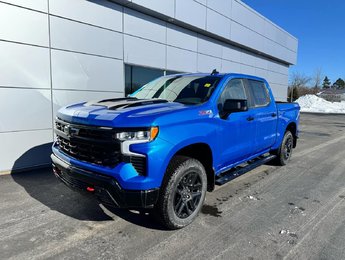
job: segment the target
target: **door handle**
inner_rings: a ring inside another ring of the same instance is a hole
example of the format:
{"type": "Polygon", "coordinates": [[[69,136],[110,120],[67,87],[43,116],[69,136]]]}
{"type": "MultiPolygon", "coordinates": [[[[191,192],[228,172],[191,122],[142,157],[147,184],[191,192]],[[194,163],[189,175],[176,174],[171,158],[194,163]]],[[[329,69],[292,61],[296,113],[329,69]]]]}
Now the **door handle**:
{"type": "Polygon", "coordinates": [[[271,113],[273,114],[270,116],[275,117],[278,115],[276,113],[271,113]]]}
{"type": "Polygon", "coordinates": [[[254,117],[250,116],[248,118],[247,116],[247,121],[253,121],[254,119],[254,117]]]}

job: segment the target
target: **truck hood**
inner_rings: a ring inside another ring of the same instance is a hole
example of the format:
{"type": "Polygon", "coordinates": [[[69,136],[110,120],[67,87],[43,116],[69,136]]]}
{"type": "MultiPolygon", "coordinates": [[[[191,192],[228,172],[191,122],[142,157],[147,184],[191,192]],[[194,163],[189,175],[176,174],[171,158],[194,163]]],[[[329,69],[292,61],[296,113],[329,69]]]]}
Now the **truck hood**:
{"type": "Polygon", "coordinates": [[[150,100],[140,100],[132,98],[119,98],[117,99],[112,99],[96,101],[86,102],[72,105],[61,108],[57,113],[57,117],[65,121],[78,124],[82,124],[99,126],[118,127],[146,127],[154,124],[155,120],[159,117],[179,111],[192,109],[194,107],[179,103],[156,99],[150,100]]]}

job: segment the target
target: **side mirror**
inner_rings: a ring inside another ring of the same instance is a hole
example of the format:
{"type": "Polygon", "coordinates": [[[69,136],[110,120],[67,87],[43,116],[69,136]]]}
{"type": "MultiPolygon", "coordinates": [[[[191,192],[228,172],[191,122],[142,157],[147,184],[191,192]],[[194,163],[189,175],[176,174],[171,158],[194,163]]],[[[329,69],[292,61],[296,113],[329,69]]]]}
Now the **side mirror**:
{"type": "Polygon", "coordinates": [[[239,99],[226,99],[222,108],[221,114],[222,118],[223,118],[227,117],[230,113],[239,112],[243,112],[248,110],[248,107],[247,100],[239,99]]]}
{"type": "Polygon", "coordinates": [[[247,100],[237,99],[226,99],[223,107],[223,111],[228,113],[237,112],[247,111],[248,109],[247,100]]]}

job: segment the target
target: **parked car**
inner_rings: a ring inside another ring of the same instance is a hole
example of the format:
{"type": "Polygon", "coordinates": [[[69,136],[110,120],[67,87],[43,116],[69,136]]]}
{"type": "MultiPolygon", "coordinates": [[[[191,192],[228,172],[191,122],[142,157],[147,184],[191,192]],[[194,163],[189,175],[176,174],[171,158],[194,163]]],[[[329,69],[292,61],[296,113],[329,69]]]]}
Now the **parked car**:
{"type": "Polygon", "coordinates": [[[215,186],[223,184],[255,167],[272,160],[281,165],[285,165],[289,160],[298,138],[299,108],[298,103],[289,103],[275,102],[271,89],[266,80],[253,76],[238,74],[221,74],[214,72],[210,74],[183,74],[163,76],[147,84],[128,97],[85,102],[65,107],[58,111],[55,126],[57,140],[54,144],[52,157],[54,173],[57,177],[71,188],[92,193],[105,205],[131,209],[152,208],[166,227],[172,229],[181,228],[191,223],[201,210],[207,191],[212,192],[215,186]]]}

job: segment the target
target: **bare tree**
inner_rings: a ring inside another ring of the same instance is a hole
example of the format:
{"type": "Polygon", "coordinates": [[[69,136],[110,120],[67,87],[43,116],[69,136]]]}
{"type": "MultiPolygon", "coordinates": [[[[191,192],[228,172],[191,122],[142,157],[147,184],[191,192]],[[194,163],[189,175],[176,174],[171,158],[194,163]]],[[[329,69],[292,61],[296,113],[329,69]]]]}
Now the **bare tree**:
{"type": "Polygon", "coordinates": [[[312,79],[312,83],[314,88],[316,88],[320,89],[322,84],[322,80],[323,76],[322,69],[323,68],[319,67],[315,69],[312,79]]]}
{"type": "Polygon", "coordinates": [[[311,80],[311,78],[307,76],[306,75],[299,72],[293,72],[290,77],[290,87],[306,87],[307,85],[311,80]]]}
{"type": "Polygon", "coordinates": [[[306,88],[307,88],[307,84],[311,81],[311,78],[299,72],[293,72],[290,77],[289,87],[290,101],[292,101],[298,98],[299,96],[299,89],[306,88]]]}

